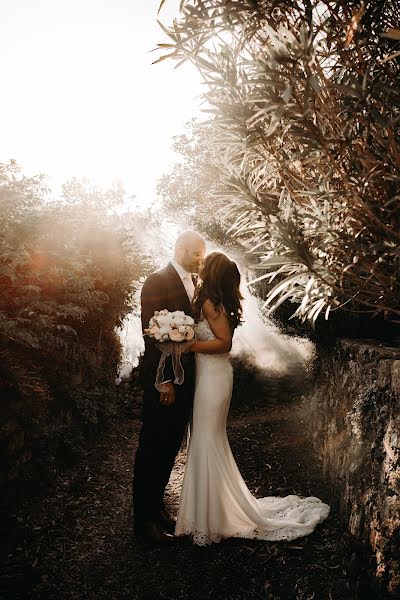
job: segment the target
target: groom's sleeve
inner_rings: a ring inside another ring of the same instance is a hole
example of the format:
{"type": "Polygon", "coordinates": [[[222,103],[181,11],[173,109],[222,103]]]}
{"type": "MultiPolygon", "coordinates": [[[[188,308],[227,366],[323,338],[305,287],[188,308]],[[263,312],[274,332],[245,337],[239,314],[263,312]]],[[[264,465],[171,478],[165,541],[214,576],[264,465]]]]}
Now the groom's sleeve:
{"type": "MultiPolygon", "coordinates": [[[[147,278],[143,285],[141,295],[141,313],[142,331],[149,326],[149,322],[155,311],[159,311],[166,308],[165,286],[163,284],[163,280],[158,274],[154,273],[147,278]]],[[[175,377],[174,376],[172,364],[172,358],[168,357],[165,362],[164,373],[164,381],[173,381],[175,377]]],[[[157,351],[161,355],[160,351],[156,347],[156,341],[152,338],[144,336],[145,348],[150,350],[157,351]]]]}

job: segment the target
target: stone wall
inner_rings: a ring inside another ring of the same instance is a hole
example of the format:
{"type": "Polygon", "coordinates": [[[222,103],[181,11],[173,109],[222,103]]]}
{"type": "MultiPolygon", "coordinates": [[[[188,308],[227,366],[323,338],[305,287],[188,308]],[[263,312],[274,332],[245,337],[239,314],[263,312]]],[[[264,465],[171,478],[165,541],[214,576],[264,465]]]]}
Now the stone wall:
{"type": "Polygon", "coordinates": [[[340,340],[333,348],[322,351],[319,358],[316,373],[316,383],[310,402],[312,434],[314,446],[322,461],[325,472],[331,483],[333,498],[338,502],[343,523],[354,537],[367,552],[378,590],[399,597],[400,591],[400,348],[388,347],[372,341],[348,341],[340,340]]]}

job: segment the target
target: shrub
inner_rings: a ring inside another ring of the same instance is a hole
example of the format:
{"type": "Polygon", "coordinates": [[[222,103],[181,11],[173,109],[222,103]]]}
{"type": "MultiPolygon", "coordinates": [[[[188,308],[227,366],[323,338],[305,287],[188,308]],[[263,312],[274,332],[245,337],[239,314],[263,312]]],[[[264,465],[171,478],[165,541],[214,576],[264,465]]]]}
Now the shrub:
{"type": "Polygon", "coordinates": [[[205,97],[212,117],[216,139],[224,155],[223,189],[218,196],[225,208],[232,232],[257,260],[255,267],[261,271],[258,280],[267,279],[265,304],[272,312],[284,305],[301,320],[314,324],[321,314],[327,319],[331,312],[353,312],[369,317],[378,316],[399,323],[400,159],[400,119],[399,60],[400,16],[396,3],[310,0],[303,3],[263,1],[221,2],[217,0],[181,2],[181,13],[170,27],[163,26],[172,43],[159,46],[166,55],[179,61],[192,60],[201,73],[206,84],[205,97]]]}
{"type": "Polygon", "coordinates": [[[4,469],[6,478],[15,477],[31,452],[39,451],[48,458],[57,454],[57,447],[68,446],[71,451],[79,449],[80,440],[95,433],[103,426],[114,409],[116,400],[115,379],[121,352],[119,339],[115,330],[134,307],[134,293],[139,280],[151,267],[151,261],[144,255],[135,239],[135,232],[144,216],[120,213],[126,194],[117,184],[112,190],[100,191],[84,181],[73,180],[65,184],[62,197],[56,200],[52,198],[43,177],[24,177],[17,164],[13,161],[0,169],[0,357],[0,387],[3,398],[0,442],[4,448],[4,469]]]}

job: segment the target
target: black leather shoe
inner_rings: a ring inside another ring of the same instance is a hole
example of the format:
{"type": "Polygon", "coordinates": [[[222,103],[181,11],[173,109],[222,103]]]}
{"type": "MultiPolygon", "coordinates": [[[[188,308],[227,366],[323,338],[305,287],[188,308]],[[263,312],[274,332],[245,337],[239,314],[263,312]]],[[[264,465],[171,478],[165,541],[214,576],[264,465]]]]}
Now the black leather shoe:
{"type": "Polygon", "coordinates": [[[175,531],[176,521],[169,514],[165,509],[163,509],[158,512],[157,519],[156,518],[157,525],[162,528],[162,529],[168,533],[173,535],[175,531]]]}
{"type": "Polygon", "coordinates": [[[173,542],[174,537],[168,533],[164,532],[156,523],[152,522],[146,522],[142,524],[135,527],[135,534],[137,539],[139,543],[146,545],[156,545],[167,544],[173,542]]]}

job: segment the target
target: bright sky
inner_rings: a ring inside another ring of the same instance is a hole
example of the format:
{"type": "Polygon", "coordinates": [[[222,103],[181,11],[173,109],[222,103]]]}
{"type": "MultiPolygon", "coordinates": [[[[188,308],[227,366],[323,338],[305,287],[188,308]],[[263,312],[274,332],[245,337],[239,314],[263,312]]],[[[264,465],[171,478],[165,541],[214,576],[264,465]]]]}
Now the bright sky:
{"type": "MultiPolygon", "coordinates": [[[[0,44],[2,91],[0,98],[1,131],[0,142],[0,163],[14,157],[28,174],[42,172],[48,174],[56,185],[72,176],[88,176],[103,186],[118,177],[123,180],[129,192],[136,194],[138,200],[146,204],[154,198],[156,180],[176,158],[170,149],[172,136],[180,132],[185,121],[199,114],[200,77],[192,65],[187,64],[175,70],[173,60],[151,65],[157,56],[149,51],[159,42],[169,41],[156,22],[159,0],[0,0],[0,44]]],[[[168,24],[178,13],[179,0],[167,0],[158,18],[168,24]]]]}

